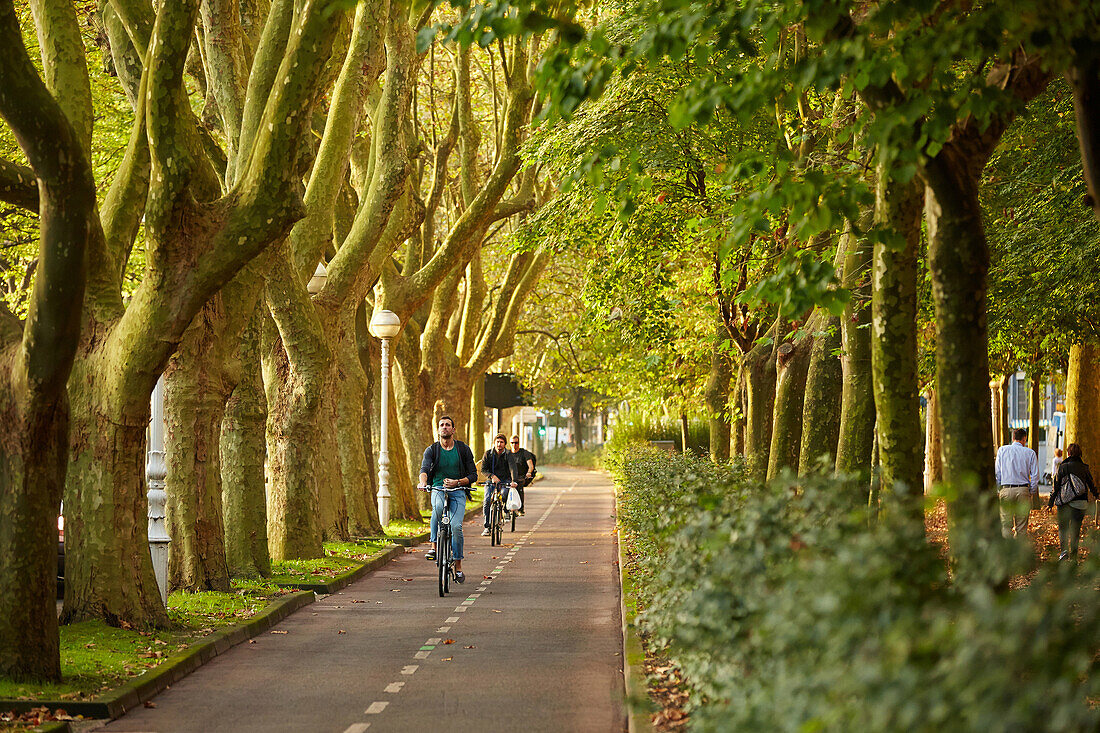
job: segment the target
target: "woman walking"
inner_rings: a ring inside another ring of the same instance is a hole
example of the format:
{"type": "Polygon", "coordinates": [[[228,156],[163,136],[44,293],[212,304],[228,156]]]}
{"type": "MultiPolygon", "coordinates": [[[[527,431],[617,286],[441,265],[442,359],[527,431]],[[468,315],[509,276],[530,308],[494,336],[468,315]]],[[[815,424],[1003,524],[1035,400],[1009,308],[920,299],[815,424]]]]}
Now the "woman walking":
{"type": "Polygon", "coordinates": [[[1060,551],[1059,560],[1077,559],[1080,532],[1087,505],[1088,495],[1099,496],[1088,466],[1081,458],[1081,448],[1077,443],[1071,443],[1066,449],[1066,457],[1059,466],[1047,507],[1057,507],[1057,518],[1059,530],[1060,551]]]}

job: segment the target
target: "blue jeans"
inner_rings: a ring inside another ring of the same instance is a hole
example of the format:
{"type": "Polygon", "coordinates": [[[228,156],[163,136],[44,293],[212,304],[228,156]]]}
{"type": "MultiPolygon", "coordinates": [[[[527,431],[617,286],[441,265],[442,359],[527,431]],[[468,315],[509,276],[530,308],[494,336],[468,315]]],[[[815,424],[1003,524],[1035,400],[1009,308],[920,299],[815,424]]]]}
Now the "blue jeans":
{"type": "Polygon", "coordinates": [[[464,490],[452,490],[449,494],[438,488],[433,488],[431,493],[432,513],[430,525],[430,538],[432,543],[436,542],[439,521],[444,511],[444,502],[446,501],[448,505],[446,509],[450,524],[452,541],[453,559],[458,560],[463,559],[463,538],[462,523],[464,518],[467,496],[464,490]]]}
{"type": "MultiPolygon", "coordinates": [[[[489,528],[489,508],[493,493],[492,487],[498,484],[487,484],[483,501],[484,527],[489,528]]],[[[502,501],[507,502],[510,487],[508,483],[501,481],[499,485],[502,493],[502,501]]]]}

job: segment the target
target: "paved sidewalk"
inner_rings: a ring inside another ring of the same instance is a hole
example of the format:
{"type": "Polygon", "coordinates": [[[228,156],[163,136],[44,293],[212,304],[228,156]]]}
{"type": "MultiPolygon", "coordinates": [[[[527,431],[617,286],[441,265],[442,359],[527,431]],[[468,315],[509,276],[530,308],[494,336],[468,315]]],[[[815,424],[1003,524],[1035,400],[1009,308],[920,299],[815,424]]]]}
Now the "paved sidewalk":
{"type": "Polygon", "coordinates": [[[546,479],[527,490],[527,511],[512,535],[505,531],[505,547],[494,548],[480,534],[480,517],[464,525],[467,582],[443,600],[437,594],[434,564],[424,561],[424,545],[341,591],[297,612],[255,642],[237,646],[154,699],[156,708],[138,708],[104,730],[155,733],[227,731],[330,731],[337,733],[400,731],[625,731],[618,579],[611,484],[603,474],[552,467],[546,479]]]}

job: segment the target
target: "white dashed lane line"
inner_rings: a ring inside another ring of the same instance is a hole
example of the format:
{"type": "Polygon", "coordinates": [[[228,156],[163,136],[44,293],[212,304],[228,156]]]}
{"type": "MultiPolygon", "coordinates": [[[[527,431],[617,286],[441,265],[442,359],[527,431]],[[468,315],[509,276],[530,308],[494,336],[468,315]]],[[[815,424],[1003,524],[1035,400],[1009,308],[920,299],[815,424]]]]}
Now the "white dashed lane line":
{"type": "MultiPolygon", "coordinates": [[[[503,565],[512,561],[513,557],[532,533],[538,529],[558,504],[563,493],[572,490],[574,485],[558,493],[554,500],[530,530],[514,543],[513,547],[500,562],[502,563],[492,570],[489,578],[483,580],[476,593],[472,593],[459,606],[454,609],[454,613],[465,613],[504,569],[503,565]]],[[[419,660],[427,659],[436,646],[443,640],[440,636],[428,639],[413,656],[419,660]]],[[[363,713],[368,714],[378,714],[384,711],[389,701],[375,701],[363,713]]],[[[351,724],[343,733],[363,733],[370,727],[369,722],[351,724]]],[[[460,616],[450,616],[444,621],[445,625],[438,627],[437,633],[445,633],[451,629],[450,625],[459,622],[460,616]]],[[[384,691],[391,694],[399,693],[405,685],[404,680],[388,684],[384,691]]],[[[420,665],[406,665],[401,670],[400,675],[411,676],[416,672],[420,665]]]]}

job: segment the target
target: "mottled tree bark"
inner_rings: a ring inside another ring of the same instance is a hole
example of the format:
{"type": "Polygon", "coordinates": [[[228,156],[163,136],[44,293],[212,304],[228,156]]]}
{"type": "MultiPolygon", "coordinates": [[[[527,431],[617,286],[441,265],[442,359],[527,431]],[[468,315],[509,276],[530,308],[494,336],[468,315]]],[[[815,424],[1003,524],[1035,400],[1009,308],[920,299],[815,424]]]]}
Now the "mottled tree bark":
{"type": "Polygon", "coordinates": [[[796,343],[785,343],[777,349],[776,366],[776,383],[772,435],[767,473],[767,479],[773,479],[783,468],[798,469],[803,423],[804,398],[812,339],[805,338],[796,343]]]}
{"type": "Polygon", "coordinates": [[[775,344],[761,343],[752,348],[743,358],[743,372],[745,383],[745,457],[749,475],[758,480],[764,480],[767,476],[776,391],[776,348],[775,344]]]}
{"type": "MultiPolygon", "coordinates": [[[[932,276],[937,328],[936,385],[943,435],[944,474],[959,498],[952,505],[957,523],[981,528],[979,533],[993,537],[996,524],[994,468],[994,449],[989,428],[992,420],[988,388],[989,382],[986,299],[989,258],[982,222],[976,179],[945,163],[937,172],[935,189],[930,191],[927,210],[929,241],[929,265],[932,276]]],[[[976,546],[953,547],[961,557],[977,561],[983,546],[980,541],[976,546]]],[[[963,528],[961,535],[977,540],[977,536],[963,528]]]]}
{"type": "MultiPolygon", "coordinates": [[[[869,476],[874,438],[875,411],[873,389],[870,338],[871,308],[871,270],[873,251],[871,243],[857,238],[847,249],[848,253],[844,266],[844,284],[852,291],[852,297],[841,319],[841,362],[843,374],[840,431],[838,440],[836,466],[838,472],[869,476]]],[[[856,237],[852,232],[846,232],[845,237],[856,237]]],[[[861,495],[858,502],[863,503],[866,497],[861,495]]]]}
{"type": "Polygon", "coordinates": [[[926,494],[935,485],[943,481],[942,435],[938,405],[935,388],[929,385],[925,392],[926,397],[925,452],[924,487],[926,494]]]}
{"type": "Polygon", "coordinates": [[[720,326],[716,335],[716,341],[711,350],[711,366],[706,389],[706,402],[708,413],[710,455],[712,460],[719,462],[728,461],[730,454],[730,429],[729,408],[731,368],[728,355],[722,347],[722,341],[728,337],[725,327],[720,326]]]}
{"type": "Polygon", "coordinates": [[[1065,444],[1076,443],[1081,446],[1083,459],[1087,462],[1096,463],[1100,458],[1100,346],[1090,344],[1076,344],[1071,347],[1067,377],[1066,409],[1067,415],[1065,444]]]}
{"type": "Polygon", "coordinates": [[[871,350],[879,464],[879,479],[883,492],[885,510],[903,516],[907,525],[924,532],[922,464],[922,440],[919,410],[917,351],[918,280],[921,217],[923,205],[923,187],[917,179],[904,182],[892,178],[888,169],[879,165],[875,222],[884,227],[888,238],[875,241],[873,254],[871,350]]]}
{"type": "Polygon", "coordinates": [[[206,316],[216,319],[223,318],[221,298],[215,296],[200,313],[191,328],[210,338],[189,338],[185,335],[164,373],[166,438],[166,518],[168,535],[172,539],[169,555],[169,587],[195,592],[205,590],[229,591],[229,571],[226,565],[219,452],[224,404],[228,395],[221,359],[207,360],[202,357],[211,352],[222,353],[213,331],[204,327],[206,316]]]}
{"type": "Polygon", "coordinates": [[[482,455],[487,451],[484,425],[485,403],[485,380],[484,376],[474,380],[470,387],[470,417],[468,431],[469,436],[468,441],[476,457],[482,455]]]}
{"type": "Polygon", "coordinates": [[[837,354],[841,345],[840,317],[828,317],[816,322],[808,368],[802,419],[803,426],[798,468],[799,474],[812,472],[824,457],[830,467],[835,466],[840,427],[843,374],[841,363],[837,354]]]}
{"type": "Polygon", "coordinates": [[[261,375],[260,354],[260,339],[262,319],[258,312],[242,336],[235,359],[239,373],[239,378],[225,406],[221,432],[220,454],[226,558],[231,577],[257,578],[271,576],[271,566],[267,540],[266,493],[264,464],[266,456],[265,432],[266,404],[261,375]]]}
{"type": "MultiPolygon", "coordinates": [[[[18,16],[10,0],[0,0],[0,111],[30,163],[36,183],[39,218],[39,258],[27,319],[22,324],[4,307],[0,307],[0,413],[5,417],[0,428],[0,678],[57,680],[61,677],[56,607],[55,563],[56,519],[65,480],[68,445],[69,409],[65,387],[79,339],[89,240],[97,235],[95,183],[82,137],[54,96],[63,93],[66,85],[47,75],[53,94],[40,79],[23,45],[18,16]]],[[[77,25],[70,7],[64,20],[68,29],[77,25]]],[[[63,3],[54,6],[64,14],[63,3]]],[[[49,44],[41,43],[45,55],[49,44]]]]}
{"type": "Polygon", "coordinates": [[[73,415],[70,473],[66,491],[66,542],[72,561],[66,564],[65,620],[98,618],[140,626],[168,624],[152,571],[145,529],[144,433],[149,420],[149,393],[193,319],[212,294],[226,285],[247,263],[285,236],[301,210],[296,171],[301,141],[306,133],[319,73],[330,47],[332,26],[340,16],[332,0],[302,6],[294,37],[279,48],[273,82],[263,89],[248,162],[231,193],[225,196],[183,90],[184,68],[199,7],[194,0],[160,4],[144,58],[148,94],[139,98],[144,105],[151,164],[146,211],[146,274],[127,305],[123,305],[119,288],[121,252],[114,250],[90,259],[94,273],[85,312],[90,320],[79,362],[70,381],[73,415]]]}
{"type": "Polygon", "coordinates": [[[1028,437],[1028,447],[1037,452],[1039,447],[1040,412],[1042,407],[1041,387],[1042,383],[1042,375],[1033,371],[1029,376],[1028,413],[1029,432],[1028,437]]]}
{"type": "Polygon", "coordinates": [[[746,417],[747,413],[746,388],[743,365],[739,370],[734,393],[734,402],[736,409],[731,428],[732,436],[732,447],[733,455],[744,458],[746,454],[746,417]]]}
{"type": "Polygon", "coordinates": [[[1096,217],[1100,220],[1100,52],[1092,41],[1077,45],[1072,64],[1066,75],[1072,87],[1078,139],[1089,201],[1096,217]]]}

